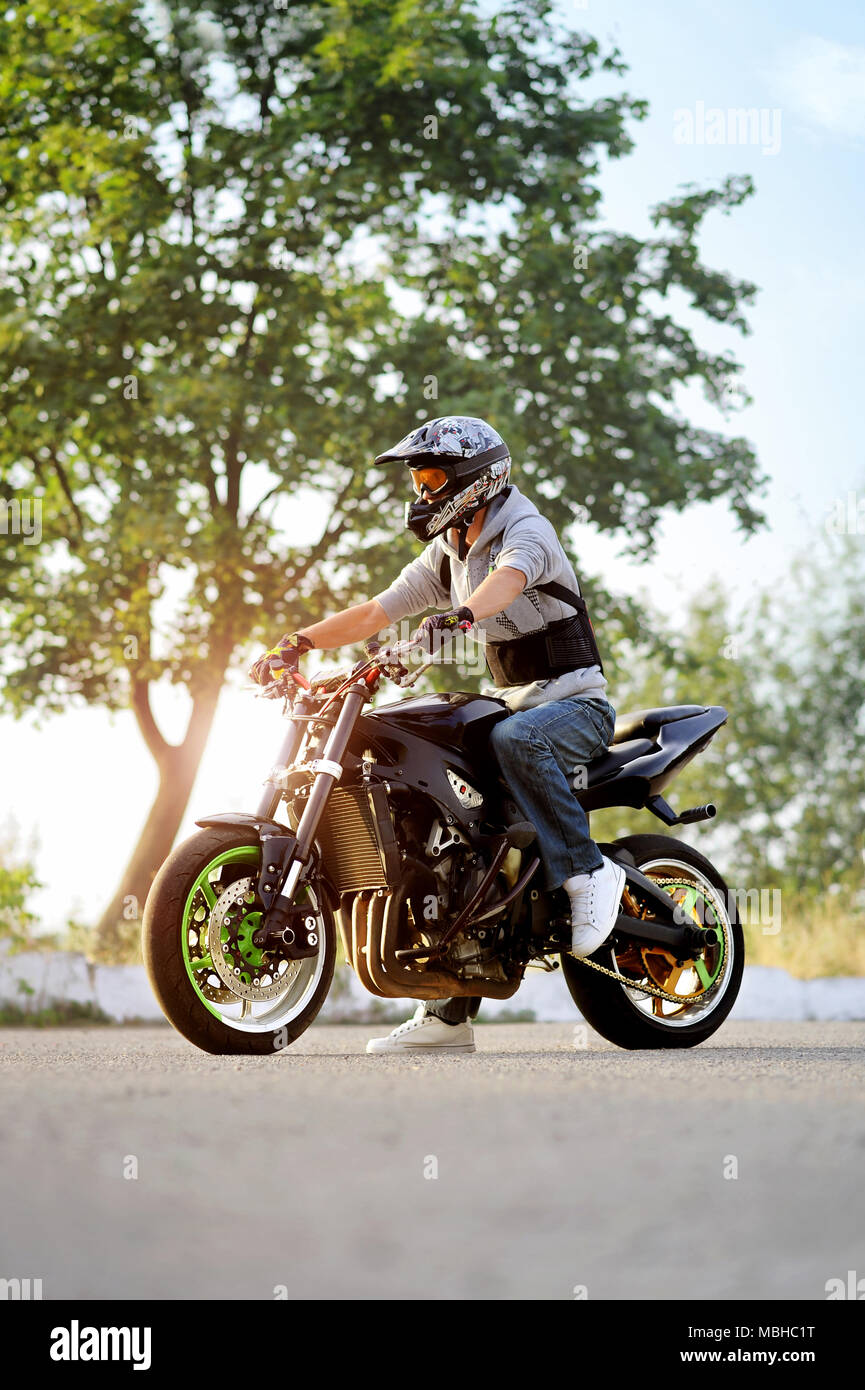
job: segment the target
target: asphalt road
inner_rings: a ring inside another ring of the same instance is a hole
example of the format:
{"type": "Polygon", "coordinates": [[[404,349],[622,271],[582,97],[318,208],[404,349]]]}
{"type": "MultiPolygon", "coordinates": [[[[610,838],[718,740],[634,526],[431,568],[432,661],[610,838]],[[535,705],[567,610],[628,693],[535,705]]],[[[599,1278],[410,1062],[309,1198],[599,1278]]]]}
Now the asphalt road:
{"type": "Polygon", "coordinates": [[[709,1045],[680,1053],[624,1053],[589,1032],[588,1047],[574,1047],[574,1030],[563,1024],[479,1025],[477,1054],[457,1057],[366,1057],[367,1028],[318,1026],[287,1051],[268,1059],[214,1058],[198,1052],[168,1028],[0,1030],[0,1277],[42,1278],[44,1298],[271,1298],[284,1288],[290,1298],[570,1299],[583,1287],[588,1298],[825,1299],[826,1280],[865,1270],[865,1023],[726,1024],[709,1045]]]}

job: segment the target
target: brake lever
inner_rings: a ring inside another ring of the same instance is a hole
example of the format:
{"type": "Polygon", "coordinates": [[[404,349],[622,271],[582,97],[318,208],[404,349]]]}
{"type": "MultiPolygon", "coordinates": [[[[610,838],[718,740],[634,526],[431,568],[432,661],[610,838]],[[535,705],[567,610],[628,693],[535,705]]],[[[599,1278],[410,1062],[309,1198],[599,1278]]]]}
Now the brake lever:
{"type": "Polygon", "coordinates": [[[410,680],[406,681],[400,681],[402,688],[407,689],[413,686],[424,673],[437,663],[431,660],[420,666],[410,680]]]}
{"type": "Polygon", "coordinates": [[[255,698],[260,698],[273,700],[281,698],[286,701],[293,701],[294,696],[298,693],[297,686],[307,691],[312,690],[309,682],[302,676],[294,683],[295,689],[289,682],[289,676],[285,675],[260,688],[255,691],[255,698]]]}

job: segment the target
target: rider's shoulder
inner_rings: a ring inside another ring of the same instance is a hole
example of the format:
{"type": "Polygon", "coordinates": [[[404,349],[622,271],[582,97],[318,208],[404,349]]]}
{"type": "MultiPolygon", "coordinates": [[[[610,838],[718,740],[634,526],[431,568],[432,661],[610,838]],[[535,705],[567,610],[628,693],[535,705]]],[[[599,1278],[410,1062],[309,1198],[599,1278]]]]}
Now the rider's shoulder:
{"type": "Polygon", "coordinates": [[[556,529],[531,500],[513,487],[499,514],[504,538],[531,531],[538,539],[557,540],[556,529]]]}

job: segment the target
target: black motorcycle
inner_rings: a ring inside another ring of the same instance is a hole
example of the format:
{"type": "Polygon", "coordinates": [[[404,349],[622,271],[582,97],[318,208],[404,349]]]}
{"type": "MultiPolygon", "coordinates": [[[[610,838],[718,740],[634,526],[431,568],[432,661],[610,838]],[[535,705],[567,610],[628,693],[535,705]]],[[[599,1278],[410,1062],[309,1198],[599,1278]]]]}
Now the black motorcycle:
{"type": "MultiPolygon", "coordinates": [[[[210,1053],[270,1053],[294,1042],[314,1020],[331,987],[339,936],[345,956],[368,991],[377,997],[419,1000],[466,995],[504,999],[516,994],[527,967],[562,968],[571,995],[587,1023],[623,1048],[689,1047],[710,1037],[729,1014],[740,988],[745,945],[733,898],[712,864],[688,845],[669,835],[635,835],[599,847],[625,869],[626,881],[613,934],[587,961],[570,955],[569,901],[562,890],[546,891],[533,826],[522,820],[488,747],[491,730],[509,711],[500,699],[469,693],[415,695],[371,711],[370,702],[385,677],[406,688],[427,668],[409,671],[421,645],[416,639],[376,651],[349,672],[299,685],[285,678],[262,693],[284,699],[288,730],[256,813],[218,813],[195,822],[202,828],[172,852],[155,879],[145,907],[142,949],[152,985],[167,1019],[191,1042],[210,1053]]],[[[676,814],[661,794],[673,777],[709,743],[728,716],[721,706],[683,705],[619,716],[611,749],[589,764],[575,794],[587,812],[610,806],[646,807],[668,827],[714,816],[711,804],[676,814]]]]}

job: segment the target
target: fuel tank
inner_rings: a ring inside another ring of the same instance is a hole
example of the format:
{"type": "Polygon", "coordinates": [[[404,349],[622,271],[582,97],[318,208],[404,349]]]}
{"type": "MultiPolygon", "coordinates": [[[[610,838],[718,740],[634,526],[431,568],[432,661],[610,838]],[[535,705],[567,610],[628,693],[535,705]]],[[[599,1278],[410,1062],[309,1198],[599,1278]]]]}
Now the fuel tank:
{"type": "Polygon", "coordinates": [[[382,733],[392,729],[397,734],[409,734],[447,749],[460,752],[469,760],[484,760],[488,755],[489,738],[494,724],[508,715],[507,706],[499,699],[467,692],[456,692],[414,696],[389,705],[380,706],[363,716],[363,724],[380,726],[382,733]]]}

